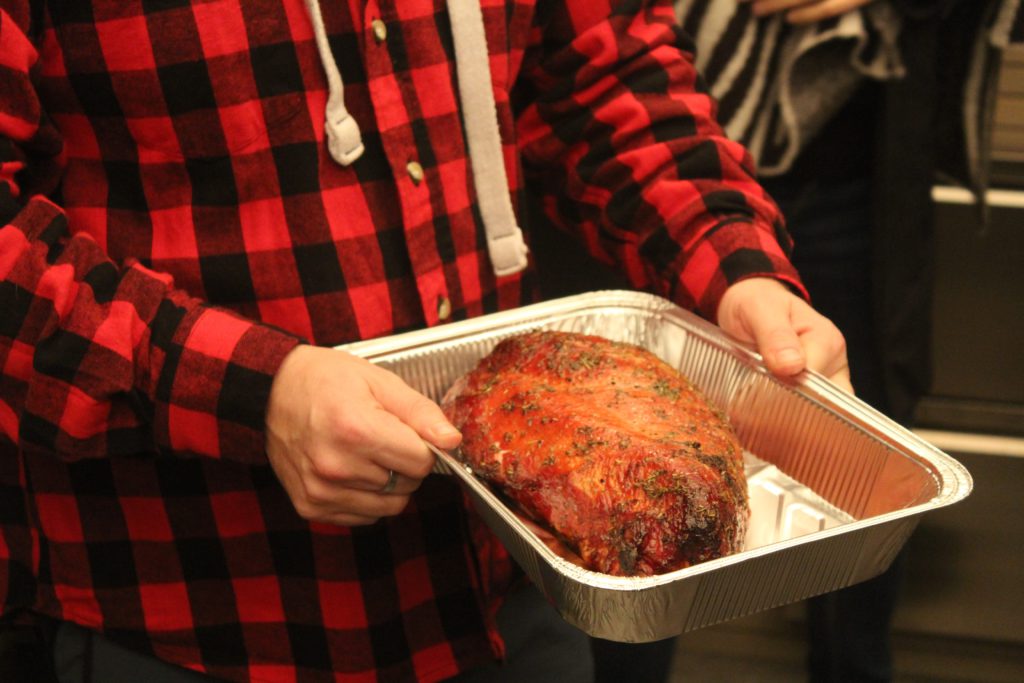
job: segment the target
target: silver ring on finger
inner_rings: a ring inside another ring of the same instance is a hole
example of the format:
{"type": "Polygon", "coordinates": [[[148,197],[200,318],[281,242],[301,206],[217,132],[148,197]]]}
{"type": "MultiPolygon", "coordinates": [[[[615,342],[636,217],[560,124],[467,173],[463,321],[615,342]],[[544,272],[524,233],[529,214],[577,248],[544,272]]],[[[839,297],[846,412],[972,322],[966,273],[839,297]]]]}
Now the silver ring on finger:
{"type": "Polygon", "coordinates": [[[381,494],[390,494],[396,487],[398,479],[398,474],[393,470],[388,469],[388,478],[386,482],[379,492],[381,494]]]}

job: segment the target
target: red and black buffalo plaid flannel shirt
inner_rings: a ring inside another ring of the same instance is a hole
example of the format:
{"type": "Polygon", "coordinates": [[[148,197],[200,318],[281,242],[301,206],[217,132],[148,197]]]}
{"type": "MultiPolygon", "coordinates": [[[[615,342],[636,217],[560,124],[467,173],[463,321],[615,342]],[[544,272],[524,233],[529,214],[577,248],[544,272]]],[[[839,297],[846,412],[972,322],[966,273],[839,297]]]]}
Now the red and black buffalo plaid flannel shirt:
{"type": "MultiPolygon", "coordinates": [[[[309,524],[297,516],[265,461],[262,426],[265,403],[276,367],[300,337],[327,346],[433,324],[519,305],[533,289],[530,272],[496,280],[488,260],[459,112],[450,30],[444,0],[352,0],[322,5],[348,108],[361,126],[367,152],[349,168],[332,162],[323,143],[325,78],[302,0],[34,2],[3,0],[0,21],[0,226],[0,589],[7,609],[23,606],[102,631],[121,644],[215,676],[242,681],[442,679],[500,651],[488,614],[493,567],[474,537],[454,483],[432,477],[404,514],[364,529],[309,524]]],[[[512,192],[519,206],[531,191],[555,221],[577,232],[595,256],[619,263],[635,283],[710,315],[728,283],[763,273],[795,283],[777,211],[753,180],[744,150],[721,137],[666,2],[483,0],[491,69],[512,192]]]]}

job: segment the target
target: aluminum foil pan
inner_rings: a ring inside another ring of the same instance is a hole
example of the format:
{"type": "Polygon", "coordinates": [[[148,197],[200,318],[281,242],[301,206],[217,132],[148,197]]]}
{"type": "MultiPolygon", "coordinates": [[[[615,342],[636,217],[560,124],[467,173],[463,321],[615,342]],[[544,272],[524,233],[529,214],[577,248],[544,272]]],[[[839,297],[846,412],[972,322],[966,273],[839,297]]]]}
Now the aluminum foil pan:
{"type": "Polygon", "coordinates": [[[450,454],[438,451],[438,470],[460,479],[484,519],[564,619],[591,635],[624,642],[653,641],[834,590],[871,578],[888,568],[923,513],[963,500],[973,487],[970,475],[958,462],[813,372],[788,383],[767,372],[758,354],[725,335],[719,328],[659,297],[636,292],[606,291],[574,296],[411,333],[355,343],[341,348],[395,371],[413,387],[437,401],[456,379],[473,368],[501,339],[532,329],[552,329],[593,334],[645,347],[682,372],[728,415],[746,452],[751,512],[743,551],[666,574],[648,577],[618,577],[586,570],[552,550],[534,525],[509,508],[490,488],[450,454]]]}

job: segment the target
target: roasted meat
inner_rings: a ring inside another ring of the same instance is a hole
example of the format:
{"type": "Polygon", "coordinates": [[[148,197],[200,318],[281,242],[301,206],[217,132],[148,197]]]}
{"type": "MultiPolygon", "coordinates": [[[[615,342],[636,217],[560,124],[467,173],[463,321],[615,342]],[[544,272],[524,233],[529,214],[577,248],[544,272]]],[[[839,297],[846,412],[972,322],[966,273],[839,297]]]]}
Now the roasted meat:
{"type": "Polygon", "coordinates": [[[677,371],[641,347],[580,334],[545,331],[524,334],[501,342],[478,366],[455,384],[442,402],[447,415],[464,434],[460,458],[580,557],[585,568],[614,575],[650,575],[672,571],[739,550],[748,511],[741,447],[725,418],[677,371]]]}

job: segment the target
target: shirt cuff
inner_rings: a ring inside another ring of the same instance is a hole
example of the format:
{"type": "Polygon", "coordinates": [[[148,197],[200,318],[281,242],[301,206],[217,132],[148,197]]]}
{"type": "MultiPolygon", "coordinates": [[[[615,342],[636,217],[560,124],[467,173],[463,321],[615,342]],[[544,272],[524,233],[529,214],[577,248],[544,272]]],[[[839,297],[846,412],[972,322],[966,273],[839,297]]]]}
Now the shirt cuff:
{"type": "Polygon", "coordinates": [[[770,226],[737,220],[721,223],[709,231],[693,248],[680,275],[673,298],[682,305],[692,308],[711,321],[716,321],[718,306],[727,288],[742,280],[754,277],[765,277],[779,280],[791,288],[797,295],[809,301],[809,296],[796,270],[788,258],[789,237],[770,226]]]}
{"type": "MultiPolygon", "coordinates": [[[[273,379],[284,358],[301,340],[275,328],[251,322],[222,309],[200,307],[182,312],[160,368],[156,389],[155,436],[161,451],[227,459],[246,464],[265,464],[265,414],[273,379]]],[[[175,307],[165,307],[166,314],[174,316],[175,307]]]]}

